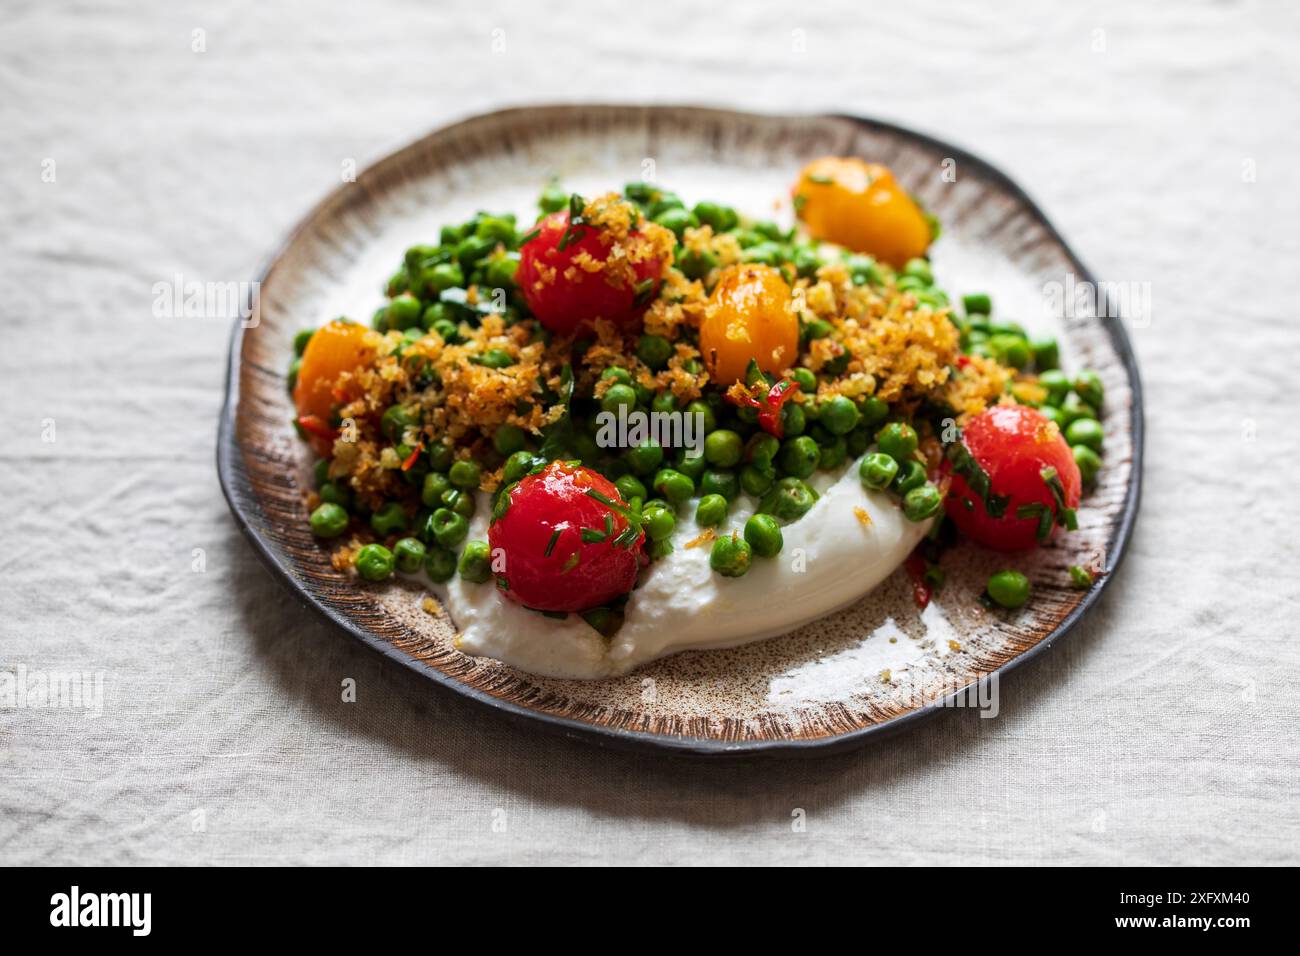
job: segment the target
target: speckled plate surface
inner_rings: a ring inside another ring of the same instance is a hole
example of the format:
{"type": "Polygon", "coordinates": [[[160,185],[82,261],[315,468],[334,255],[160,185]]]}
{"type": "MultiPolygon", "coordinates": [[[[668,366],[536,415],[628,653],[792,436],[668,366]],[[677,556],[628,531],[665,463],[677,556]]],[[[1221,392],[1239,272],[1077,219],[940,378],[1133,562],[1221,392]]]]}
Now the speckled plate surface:
{"type": "Polygon", "coordinates": [[[1022,663],[1063,635],[1099,594],[1120,561],[1138,508],[1143,420],[1138,374],[1122,324],[1110,307],[1058,315],[1048,284],[1094,280],[1032,202],[1005,176],[959,148],[884,123],[839,116],[767,116],[681,107],[554,106],[502,111],[444,128],[384,159],[327,197],[290,236],[261,277],[260,316],[253,328],[235,327],[218,444],[219,477],[235,517],[275,576],[343,630],[436,683],[517,717],[610,745],[644,746],[694,754],[815,752],[843,748],[902,728],[948,704],[974,682],[1022,663]],[[407,246],[435,237],[442,222],[461,221],[480,208],[530,214],[538,191],[551,175],[579,192],[615,189],[654,166],[654,178],[692,202],[703,197],[733,203],[751,216],[781,216],[796,170],[809,159],[834,152],[884,162],[943,222],[944,234],[932,251],[936,279],[953,294],[986,289],[993,294],[999,316],[1059,336],[1065,368],[1096,367],[1107,389],[1105,470],[1080,509],[1080,531],[1013,563],[1031,576],[1036,597],[1019,613],[987,612],[976,599],[991,568],[1012,563],[967,543],[944,556],[947,585],[923,615],[912,604],[909,581],[901,570],[861,603],[781,637],[728,650],[687,652],[652,663],[624,677],[588,682],[534,677],[493,661],[467,657],[454,648],[455,622],[421,609],[427,590],[411,583],[364,587],[336,570],[306,525],[310,456],[293,433],[285,377],[295,331],[343,313],[364,321],[381,302],[381,287],[407,246]],[[1106,569],[1089,592],[1071,590],[1066,569],[1075,562],[1106,569]]]}

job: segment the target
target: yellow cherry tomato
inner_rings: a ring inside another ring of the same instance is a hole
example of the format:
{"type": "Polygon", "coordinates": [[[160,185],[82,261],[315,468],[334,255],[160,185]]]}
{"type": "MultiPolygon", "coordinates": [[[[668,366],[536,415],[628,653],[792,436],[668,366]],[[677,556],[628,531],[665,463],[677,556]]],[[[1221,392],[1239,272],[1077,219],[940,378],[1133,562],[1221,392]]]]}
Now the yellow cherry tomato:
{"type": "Polygon", "coordinates": [[[814,237],[871,255],[899,269],[911,258],[924,256],[931,240],[931,228],[922,211],[896,180],[889,168],[853,157],[823,157],[805,166],[793,191],[797,214],[814,237]]]}
{"type": "Polygon", "coordinates": [[[710,297],[700,329],[699,344],[705,367],[714,382],[725,387],[736,381],[743,381],[750,359],[755,360],[764,372],[778,373],[790,367],[797,359],[799,340],[798,318],[792,306],[791,290],[779,271],[769,266],[754,264],[742,264],[729,267],[723,272],[710,297]]]}
{"type": "Polygon", "coordinates": [[[335,382],[341,374],[352,371],[368,363],[374,356],[373,333],[363,325],[334,320],[314,332],[304,351],[293,396],[299,415],[313,415],[323,423],[329,421],[333,406],[346,400],[352,396],[336,393],[335,382]]]}

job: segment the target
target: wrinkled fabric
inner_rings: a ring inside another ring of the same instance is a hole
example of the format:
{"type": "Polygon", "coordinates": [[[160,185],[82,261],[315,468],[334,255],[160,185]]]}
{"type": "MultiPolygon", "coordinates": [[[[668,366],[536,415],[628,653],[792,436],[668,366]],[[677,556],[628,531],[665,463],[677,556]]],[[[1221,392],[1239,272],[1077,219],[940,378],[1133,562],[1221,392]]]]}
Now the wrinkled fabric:
{"type": "Polygon", "coordinates": [[[1292,173],[1300,132],[1288,107],[1300,98],[1296,7],[1248,4],[1137,5],[907,4],[881,15],[854,4],[704,6],[665,0],[654,7],[567,3],[564,12],[466,2],[199,6],[115,1],[95,4],[9,2],[0,18],[0,178],[4,198],[0,293],[5,440],[0,450],[5,546],[0,552],[0,672],[87,674],[103,710],[0,705],[0,859],[7,863],[1033,863],[1300,863],[1298,559],[1290,465],[1300,460],[1295,414],[1297,202],[1292,173]],[[645,102],[699,102],[769,110],[852,111],[904,123],[972,148],[1023,184],[1100,277],[1152,283],[1153,320],[1131,332],[1145,380],[1148,439],[1143,507],[1127,561],[1096,608],[1069,638],[1005,680],[997,719],[957,710],[860,751],[812,761],[719,763],[611,753],[520,725],[445,693],[330,630],[271,580],[235,527],[215,479],[214,438],[225,373],[229,320],[155,316],[156,283],[249,280],[292,225],[346,170],[450,120],[506,104],[608,98],[645,102]]]}

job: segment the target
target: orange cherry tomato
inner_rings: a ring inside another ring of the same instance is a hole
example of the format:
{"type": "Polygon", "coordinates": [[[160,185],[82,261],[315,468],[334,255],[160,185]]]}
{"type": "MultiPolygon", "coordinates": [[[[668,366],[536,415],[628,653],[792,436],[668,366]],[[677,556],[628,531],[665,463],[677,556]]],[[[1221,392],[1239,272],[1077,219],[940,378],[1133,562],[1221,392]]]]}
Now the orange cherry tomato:
{"type": "Polygon", "coordinates": [[[336,319],[317,330],[312,336],[302,356],[297,382],[293,395],[299,416],[312,416],[323,424],[330,421],[334,406],[349,400],[351,396],[336,392],[335,385],[339,376],[369,363],[375,356],[374,332],[361,325],[336,319]]]}
{"type": "Polygon", "coordinates": [[[713,290],[700,327],[699,344],[706,368],[713,382],[724,387],[744,379],[751,358],[764,372],[779,373],[790,367],[797,359],[799,342],[798,318],[793,308],[790,288],[778,270],[769,266],[743,263],[726,269],[713,290]]]}
{"type": "Polygon", "coordinates": [[[924,256],[931,240],[931,228],[920,208],[901,186],[887,167],[852,157],[824,157],[805,165],[793,190],[797,214],[814,237],[874,256],[900,269],[910,258],[924,256]]]}

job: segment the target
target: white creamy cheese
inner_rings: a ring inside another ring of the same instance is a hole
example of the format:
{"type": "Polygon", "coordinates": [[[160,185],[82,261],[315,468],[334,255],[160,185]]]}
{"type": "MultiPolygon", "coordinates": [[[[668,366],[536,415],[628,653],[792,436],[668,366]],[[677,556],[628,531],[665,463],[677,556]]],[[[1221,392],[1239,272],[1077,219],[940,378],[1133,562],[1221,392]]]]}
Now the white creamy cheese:
{"type": "MultiPolygon", "coordinates": [[[[710,570],[710,543],[685,547],[704,531],[693,521],[693,505],[683,509],[673,536],[674,551],[644,571],[625,608],[625,622],[610,641],[599,635],[576,613],[558,620],[526,609],[500,595],[493,583],[473,584],[456,577],[446,586],[445,602],[461,633],[460,647],[465,653],[497,659],[530,673],[563,678],[590,679],[623,674],[648,661],[683,650],[734,646],[779,635],[859,600],[892,573],[923,538],[931,522],[911,523],[887,494],[866,491],[859,480],[855,461],[835,473],[817,473],[809,482],[822,496],[803,518],[783,528],[784,548],[774,559],[754,558],[749,572],[741,578],[725,578],[710,570]],[[871,522],[862,522],[854,509],[866,511],[871,522]]],[[[741,530],[757,502],[743,495],[732,507],[717,536],[741,530]]],[[[483,500],[471,525],[471,538],[486,540],[489,503],[483,500]]]]}

